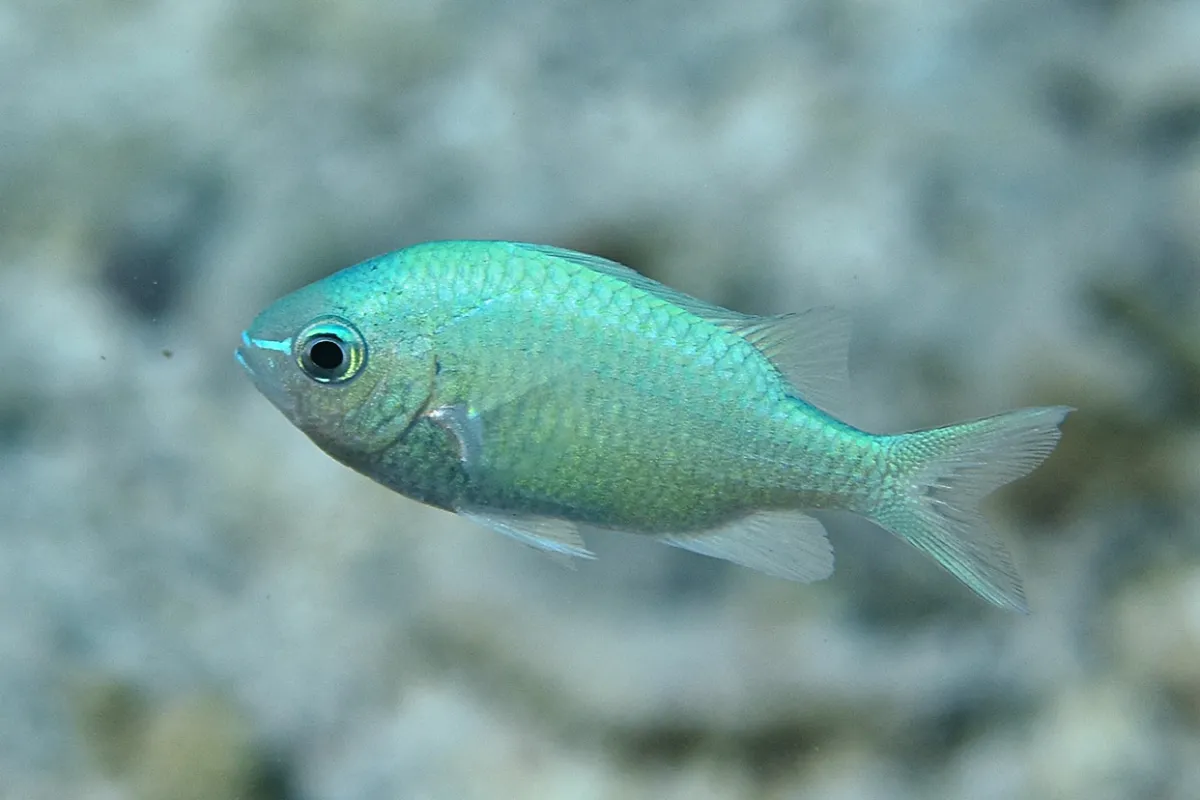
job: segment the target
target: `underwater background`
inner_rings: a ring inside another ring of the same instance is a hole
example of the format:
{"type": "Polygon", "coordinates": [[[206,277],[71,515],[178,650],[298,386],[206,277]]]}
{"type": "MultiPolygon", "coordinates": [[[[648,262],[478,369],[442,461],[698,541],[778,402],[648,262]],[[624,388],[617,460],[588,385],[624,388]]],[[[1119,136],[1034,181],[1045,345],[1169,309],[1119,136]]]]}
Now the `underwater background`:
{"type": "Polygon", "coordinates": [[[1200,1],[980,0],[306,1],[3,0],[0,20],[0,799],[313,800],[484,798],[1170,799],[1200,796],[1200,1]],[[231,357],[241,331],[261,307],[296,287],[380,252],[435,238],[500,238],[556,244],[608,256],[705,300],[759,315],[836,304],[854,316],[852,424],[895,432],[1045,403],[1077,406],[1047,464],[989,501],[989,517],[1015,549],[1033,614],[998,612],[888,533],[850,516],[827,517],[838,563],[831,580],[802,586],[623,535],[589,540],[601,558],[570,572],[531,550],[394,494],[328,459],[259,395],[231,357]]]}

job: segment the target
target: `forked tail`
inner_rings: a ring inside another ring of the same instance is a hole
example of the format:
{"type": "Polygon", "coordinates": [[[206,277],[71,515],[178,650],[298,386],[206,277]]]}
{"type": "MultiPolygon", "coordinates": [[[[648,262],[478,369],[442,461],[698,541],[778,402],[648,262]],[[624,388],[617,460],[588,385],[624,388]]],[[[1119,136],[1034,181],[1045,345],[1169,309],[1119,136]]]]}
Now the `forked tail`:
{"type": "Polygon", "coordinates": [[[1050,454],[1060,437],[1059,425],[1073,408],[1058,406],[1025,409],[961,424],[896,435],[891,452],[895,478],[872,517],[883,526],[926,553],[982,597],[998,606],[1028,613],[1020,578],[1006,547],[988,527],[979,510],[979,502],[994,490],[1032,471],[1050,454]]]}

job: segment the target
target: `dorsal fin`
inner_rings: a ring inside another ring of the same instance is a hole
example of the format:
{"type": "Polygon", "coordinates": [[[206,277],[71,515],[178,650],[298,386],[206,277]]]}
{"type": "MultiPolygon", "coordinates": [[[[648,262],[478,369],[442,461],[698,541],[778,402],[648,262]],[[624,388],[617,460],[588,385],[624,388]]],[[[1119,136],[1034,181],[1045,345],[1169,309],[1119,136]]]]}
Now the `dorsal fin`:
{"type": "Polygon", "coordinates": [[[745,324],[759,318],[720,307],[706,302],[664,285],[626,266],[598,256],[546,245],[520,244],[519,248],[538,252],[551,257],[562,259],[587,268],[599,273],[617,278],[629,285],[667,301],[714,324],[731,329],[736,326],[745,324]]]}
{"type": "Polygon", "coordinates": [[[574,263],[603,274],[615,277],[632,286],[641,289],[742,337],[767,357],[801,399],[835,416],[845,407],[849,394],[848,357],[850,334],[849,316],[833,307],[817,307],[805,312],[762,317],[740,313],[705,302],[659,283],[626,266],[598,256],[546,245],[519,244],[515,246],[574,263]]]}
{"type": "Polygon", "coordinates": [[[850,335],[850,320],[848,314],[831,307],[817,307],[804,312],[757,318],[733,329],[765,355],[803,400],[833,415],[838,415],[845,406],[849,396],[848,358],[850,335]]]}

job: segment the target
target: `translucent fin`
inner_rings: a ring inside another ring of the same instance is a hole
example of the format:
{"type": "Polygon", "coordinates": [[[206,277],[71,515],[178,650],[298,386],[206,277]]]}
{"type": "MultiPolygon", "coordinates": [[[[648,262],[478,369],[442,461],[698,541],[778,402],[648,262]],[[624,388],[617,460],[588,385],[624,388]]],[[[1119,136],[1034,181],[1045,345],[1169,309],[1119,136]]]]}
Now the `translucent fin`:
{"type": "Polygon", "coordinates": [[[480,464],[483,448],[481,421],[478,416],[470,414],[467,408],[461,405],[436,407],[426,412],[426,416],[436,424],[453,434],[458,442],[461,463],[470,467],[480,464]]]}
{"type": "Polygon", "coordinates": [[[464,518],[535,548],[549,553],[578,558],[592,559],[596,556],[588,549],[573,523],[553,517],[514,514],[497,510],[460,508],[456,511],[464,518]]]}
{"type": "Polygon", "coordinates": [[[1072,408],[1062,406],[1025,409],[957,425],[899,435],[893,452],[903,482],[896,499],[872,516],[875,520],[933,558],[980,596],[1000,607],[1025,613],[1029,612],[1018,573],[1006,547],[988,527],[977,507],[981,499],[996,489],[1032,471],[1050,454],[1060,437],[1059,426],[1072,408]]]}
{"type": "Polygon", "coordinates": [[[667,544],[701,554],[730,561],[770,575],[800,582],[809,582],[823,579],[832,574],[834,561],[832,548],[819,521],[798,511],[760,511],[741,518],[720,528],[696,534],[659,536],[659,540],[667,544]]]}
{"type": "MultiPolygon", "coordinates": [[[[573,422],[577,417],[577,409],[570,405],[571,383],[562,382],[556,385],[547,380],[509,391],[501,402],[494,399],[500,392],[493,393],[468,409],[460,405],[448,406],[432,420],[452,434],[457,441],[464,471],[473,482],[490,485],[496,482],[506,485],[523,484],[542,487],[561,466],[563,458],[577,440],[577,430],[573,422]]],[[[555,375],[554,380],[563,380],[555,375]]]]}
{"type": "Polygon", "coordinates": [[[485,393],[469,405],[458,403],[433,406],[424,414],[429,420],[453,436],[461,462],[467,473],[477,479],[482,479],[488,474],[500,469],[510,481],[543,472],[568,445],[575,431],[561,420],[568,415],[560,409],[562,400],[558,392],[562,379],[558,371],[537,375],[522,375],[495,391],[485,393]],[[528,418],[545,419],[545,423],[537,426],[536,447],[528,440],[529,432],[528,418]]]}
{"type": "Polygon", "coordinates": [[[621,264],[596,256],[550,246],[521,244],[517,247],[575,263],[602,274],[618,278],[629,285],[656,296],[743,337],[764,353],[804,400],[836,416],[849,395],[848,356],[850,333],[849,316],[830,307],[816,308],[803,313],[763,317],[744,314],[705,302],[659,283],[621,264]]]}
{"type": "Polygon", "coordinates": [[[756,318],[732,329],[762,352],[805,401],[836,416],[846,407],[849,396],[848,360],[850,337],[850,317],[843,312],[831,307],[818,307],[802,313],[756,318]]]}
{"type": "Polygon", "coordinates": [[[703,301],[655,281],[622,264],[597,256],[547,245],[519,244],[517,247],[568,261],[602,274],[617,278],[629,285],[658,297],[716,324],[732,327],[760,318],[730,310],[703,301]]]}

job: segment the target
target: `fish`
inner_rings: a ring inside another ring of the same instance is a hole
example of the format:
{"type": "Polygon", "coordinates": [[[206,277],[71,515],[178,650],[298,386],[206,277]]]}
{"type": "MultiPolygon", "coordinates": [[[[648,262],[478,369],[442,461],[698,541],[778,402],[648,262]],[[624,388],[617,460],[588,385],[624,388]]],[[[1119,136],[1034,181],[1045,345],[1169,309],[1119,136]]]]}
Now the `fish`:
{"type": "Polygon", "coordinates": [[[837,416],[848,385],[849,321],[845,313],[825,307],[767,317],[735,312],[682,293],[609,259],[552,246],[503,241],[460,240],[422,243],[363,261],[290,293],[263,309],[244,332],[234,355],[262,394],[327,455],[402,495],[444,510],[565,560],[594,558],[581,533],[600,529],[638,534],[684,550],[729,561],[777,577],[806,583],[829,577],[835,556],[823,525],[811,512],[842,509],[864,517],[925,553],[982,598],[1001,608],[1029,613],[1023,585],[1007,546],[988,526],[979,508],[984,496],[1035,469],[1054,450],[1070,406],[1031,407],[942,427],[891,434],[866,432],[837,416]]]}

